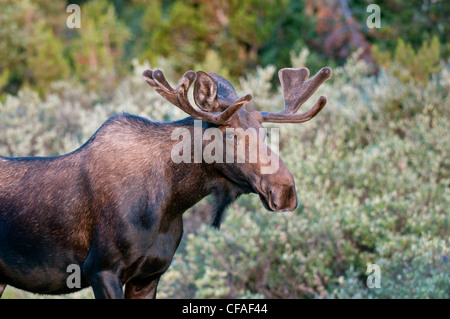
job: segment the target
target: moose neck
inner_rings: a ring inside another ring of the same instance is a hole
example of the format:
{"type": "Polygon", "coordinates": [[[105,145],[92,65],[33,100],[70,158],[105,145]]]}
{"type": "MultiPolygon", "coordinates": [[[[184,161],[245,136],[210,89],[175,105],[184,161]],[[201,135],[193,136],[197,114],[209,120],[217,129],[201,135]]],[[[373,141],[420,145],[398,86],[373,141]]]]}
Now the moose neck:
{"type": "Polygon", "coordinates": [[[211,194],[215,197],[215,206],[213,214],[214,225],[218,226],[221,216],[227,205],[236,199],[240,194],[245,193],[236,183],[228,179],[221,173],[220,164],[214,163],[209,164],[202,161],[196,163],[194,156],[194,130],[199,128],[201,133],[211,125],[205,121],[200,128],[193,117],[189,117],[178,121],[161,123],[148,121],[144,118],[124,114],[115,116],[108,120],[81,150],[88,153],[91,160],[87,168],[88,171],[96,172],[95,176],[99,176],[98,183],[99,187],[105,187],[104,180],[110,178],[111,172],[115,172],[114,181],[140,181],[142,186],[146,188],[150,205],[168,217],[173,216],[178,216],[205,197],[211,194]],[[185,162],[174,161],[172,157],[173,151],[180,139],[173,138],[173,133],[180,129],[189,132],[190,152],[189,160],[185,162]]]}
{"type": "MultiPolygon", "coordinates": [[[[246,191],[241,190],[240,187],[225,177],[220,171],[219,164],[213,163],[209,164],[202,161],[196,162],[195,155],[195,147],[194,138],[199,138],[198,133],[203,134],[205,129],[212,125],[206,122],[202,122],[199,128],[199,122],[194,122],[195,118],[189,117],[185,119],[167,124],[169,129],[186,128],[189,132],[191,139],[191,152],[190,161],[178,163],[170,160],[169,169],[172,175],[170,179],[172,192],[170,201],[178,211],[183,212],[194,205],[205,197],[211,194],[214,196],[214,205],[212,222],[213,226],[218,228],[224,211],[229,204],[235,200],[238,196],[246,191]],[[201,133],[197,131],[201,129],[201,133]]],[[[177,141],[171,140],[170,146],[174,147],[177,141]]]]}

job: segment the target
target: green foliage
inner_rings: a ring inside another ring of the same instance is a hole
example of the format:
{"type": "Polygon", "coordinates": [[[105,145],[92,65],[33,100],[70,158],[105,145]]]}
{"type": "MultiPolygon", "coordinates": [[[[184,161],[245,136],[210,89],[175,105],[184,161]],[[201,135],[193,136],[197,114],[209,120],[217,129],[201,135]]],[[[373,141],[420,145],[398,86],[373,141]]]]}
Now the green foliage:
{"type": "Polygon", "coordinates": [[[318,36],[314,31],[315,22],[314,18],[306,14],[304,10],[305,4],[300,1],[288,1],[284,7],[280,11],[277,15],[276,24],[270,29],[271,31],[260,52],[262,65],[275,64],[278,69],[290,65],[291,59],[291,52],[298,52],[307,46],[305,40],[318,36]]]}
{"type": "Polygon", "coordinates": [[[380,247],[379,252],[382,257],[374,261],[379,265],[382,273],[380,289],[367,289],[363,280],[360,279],[361,275],[353,266],[348,269],[345,275],[339,278],[331,297],[336,298],[391,298],[395,299],[408,298],[427,299],[431,298],[448,299],[450,292],[449,288],[450,274],[450,268],[449,263],[445,254],[446,248],[445,243],[437,238],[432,238],[425,235],[423,239],[415,236],[408,236],[400,239],[405,250],[398,253],[391,243],[386,243],[380,247]]]}
{"type": "Polygon", "coordinates": [[[0,92],[1,90],[8,82],[9,77],[10,73],[10,71],[8,70],[4,70],[3,73],[0,74],[0,92]]]}
{"type": "MultiPolygon", "coordinates": [[[[450,25],[448,22],[448,18],[450,10],[450,3],[447,1],[431,1],[413,0],[409,1],[395,0],[377,0],[375,3],[380,6],[381,12],[381,28],[368,30],[367,35],[370,40],[378,45],[381,51],[385,51],[394,52],[399,38],[409,43],[416,49],[420,48],[424,40],[436,36],[441,44],[440,53],[443,57],[448,58],[450,53],[450,25]]],[[[364,22],[367,16],[365,10],[355,10],[355,14],[360,22],[364,22]]],[[[359,5],[352,4],[355,8],[359,5]]]]}
{"type": "Polygon", "coordinates": [[[91,89],[96,90],[111,90],[116,86],[121,70],[118,66],[123,54],[123,47],[125,42],[130,36],[126,26],[123,22],[118,19],[113,6],[105,0],[87,2],[81,8],[81,15],[82,27],[77,33],[77,37],[73,40],[71,51],[73,55],[76,76],[91,89]]]}
{"type": "Polygon", "coordinates": [[[30,40],[27,59],[28,59],[28,69],[31,73],[31,81],[35,83],[35,87],[42,93],[45,92],[49,85],[56,80],[64,80],[69,76],[70,68],[67,60],[65,60],[63,54],[64,46],[60,39],[53,34],[52,30],[42,24],[38,24],[36,35],[30,40]],[[52,60],[48,58],[52,56],[52,60]]]}
{"type": "MultiPolygon", "coordinates": [[[[81,6],[81,29],[68,29],[66,25],[68,1],[62,0],[3,0],[0,5],[0,75],[7,77],[1,91],[15,94],[24,83],[44,94],[50,82],[71,77],[94,91],[108,93],[129,70],[131,60],[137,58],[142,64],[146,61],[157,66],[162,59],[166,60],[178,76],[190,69],[204,68],[226,75],[235,80],[257,66],[274,65],[278,68],[290,66],[291,56],[309,47],[308,66],[314,71],[325,65],[342,64],[355,48],[342,12],[342,2],[281,0],[259,1],[190,0],[186,1],[136,0],[132,1],[118,0],[110,1],[98,0],[74,1],[81,6]]],[[[374,43],[373,52],[378,64],[396,71],[398,77],[403,81],[411,77],[414,81],[426,83],[429,75],[435,73],[439,59],[449,58],[449,24],[445,23],[449,7],[448,3],[441,1],[424,2],[419,0],[406,4],[397,0],[381,0],[377,2],[381,9],[381,29],[368,29],[365,24],[367,17],[367,1],[353,0],[347,1],[350,12],[355,19],[357,35],[361,37],[357,42],[366,46],[363,58],[367,61],[372,59],[369,48],[370,43],[374,43]],[[391,59],[396,63],[387,65],[391,59]]]]}
{"type": "Polygon", "coordinates": [[[32,4],[24,1],[10,2],[0,2],[0,74],[8,74],[8,79],[4,80],[3,86],[9,83],[11,91],[16,91],[25,73],[27,57],[26,49],[30,36],[30,32],[29,23],[26,21],[24,12],[31,10],[32,4]]]}
{"type": "Polygon", "coordinates": [[[241,75],[247,67],[258,62],[258,52],[262,47],[263,43],[270,37],[277,25],[280,14],[288,10],[286,0],[264,1],[219,1],[212,3],[208,1],[175,1],[167,10],[167,15],[163,14],[166,9],[157,1],[149,3],[142,18],[142,28],[148,41],[140,57],[154,63],[159,55],[169,58],[175,69],[181,72],[196,65],[211,64],[205,59],[211,59],[212,54],[221,65],[225,65],[231,76],[241,75]]]}
{"type": "Polygon", "coordinates": [[[7,83],[2,83],[5,91],[14,92],[24,83],[35,87],[42,92],[54,80],[67,78],[69,74],[69,65],[63,54],[65,47],[60,37],[56,33],[61,31],[55,27],[60,19],[61,13],[64,8],[63,3],[58,3],[50,8],[45,0],[36,1],[21,0],[17,1],[0,1],[0,41],[0,74],[8,74],[8,78],[3,80],[7,83]]]}
{"type": "Polygon", "coordinates": [[[421,46],[417,51],[413,49],[412,45],[404,42],[401,38],[398,41],[393,55],[388,52],[381,51],[377,45],[373,45],[373,55],[378,64],[389,70],[404,83],[411,81],[418,83],[427,83],[431,75],[439,71],[441,67],[439,63],[441,59],[440,50],[440,43],[438,37],[434,36],[431,40],[423,42],[421,46]]]}

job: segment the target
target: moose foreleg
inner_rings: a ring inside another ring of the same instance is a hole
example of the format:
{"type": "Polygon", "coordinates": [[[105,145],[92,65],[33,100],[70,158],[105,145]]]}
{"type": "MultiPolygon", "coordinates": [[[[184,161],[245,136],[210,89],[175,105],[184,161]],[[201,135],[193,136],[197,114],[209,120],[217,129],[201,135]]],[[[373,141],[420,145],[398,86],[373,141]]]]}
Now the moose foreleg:
{"type": "Polygon", "coordinates": [[[109,271],[101,271],[97,272],[90,276],[90,280],[94,293],[96,299],[123,299],[124,297],[122,285],[119,278],[113,272],[109,271]]]}

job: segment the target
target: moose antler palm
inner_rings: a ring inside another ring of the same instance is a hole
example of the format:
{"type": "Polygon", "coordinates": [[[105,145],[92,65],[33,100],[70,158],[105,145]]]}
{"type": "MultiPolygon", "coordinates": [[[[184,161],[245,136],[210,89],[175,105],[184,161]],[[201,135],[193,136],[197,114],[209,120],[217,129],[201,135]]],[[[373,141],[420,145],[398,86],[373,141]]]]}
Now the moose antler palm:
{"type": "Polygon", "coordinates": [[[296,114],[301,105],[317,90],[319,86],[331,76],[332,72],[330,68],[326,67],[320,70],[314,77],[308,80],[309,74],[309,70],[306,68],[301,68],[297,69],[287,68],[281,69],[278,74],[282,86],[285,105],[285,109],[279,113],[261,112],[264,122],[285,123],[299,123],[307,121],[311,119],[319,113],[325,105],[327,101],[325,97],[322,95],[311,109],[301,114],[296,114]]]}
{"type": "MultiPolygon", "coordinates": [[[[209,75],[201,71],[197,72],[189,71],[185,73],[175,89],[171,87],[161,70],[146,70],[143,75],[148,84],[167,100],[191,116],[216,124],[225,124],[240,109],[253,98],[248,94],[239,98],[231,84],[225,78],[213,73],[209,74],[217,86],[212,87],[196,85],[209,75]],[[200,109],[194,108],[190,103],[188,97],[188,90],[195,81],[194,101],[200,109]],[[200,87],[207,88],[214,92],[201,92],[200,87]]],[[[286,123],[300,123],[310,120],[322,110],[328,100],[322,95],[312,108],[306,112],[300,114],[296,114],[301,105],[305,103],[321,84],[331,76],[332,72],[330,68],[324,67],[314,77],[308,80],[310,72],[307,68],[282,68],[278,74],[282,86],[285,105],[285,109],[277,113],[267,112],[260,112],[263,122],[286,123]]]]}

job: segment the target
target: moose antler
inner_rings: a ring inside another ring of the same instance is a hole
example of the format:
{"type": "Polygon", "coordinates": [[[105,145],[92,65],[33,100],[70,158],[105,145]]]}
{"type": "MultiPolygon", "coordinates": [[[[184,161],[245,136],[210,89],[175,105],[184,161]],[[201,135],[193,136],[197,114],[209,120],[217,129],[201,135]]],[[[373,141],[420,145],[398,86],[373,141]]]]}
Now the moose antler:
{"type": "Polygon", "coordinates": [[[217,86],[212,79],[205,73],[200,71],[196,73],[193,71],[188,71],[185,73],[175,89],[171,87],[161,70],[146,70],[143,74],[145,81],[161,95],[167,100],[188,114],[196,118],[219,125],[226,123],[240,108],[249,102],[253,97],[249,94],[244,96],[233,101],[222,110],[218,107],[224,101],[217,99],[217,86]],[[195,103],[200,109],[194,108],[189,101],[188,96],[189,87],[196,81],[194,92],[195,103]]]}
{"type": "Polygon", "coordinates": [[[320,70],[314,77],[308,80],[309,74],[309,70],[306,68],[295,69],[291,68],[285,68],[280,70],[278,74],[282,86],[285,105],[285,109],[277,113],[264,112],[260,112],[263,118],[263,122],[286,123],[299,123],[307,121],[311,119],[319,113],[325,105],[327,101],[325,97],[322,95],[311,109],[301,114],[295,114],[300,107],[318,88],[325,81],[331,76],[332,72],[330,68],[326,67],[320,70]]]}

